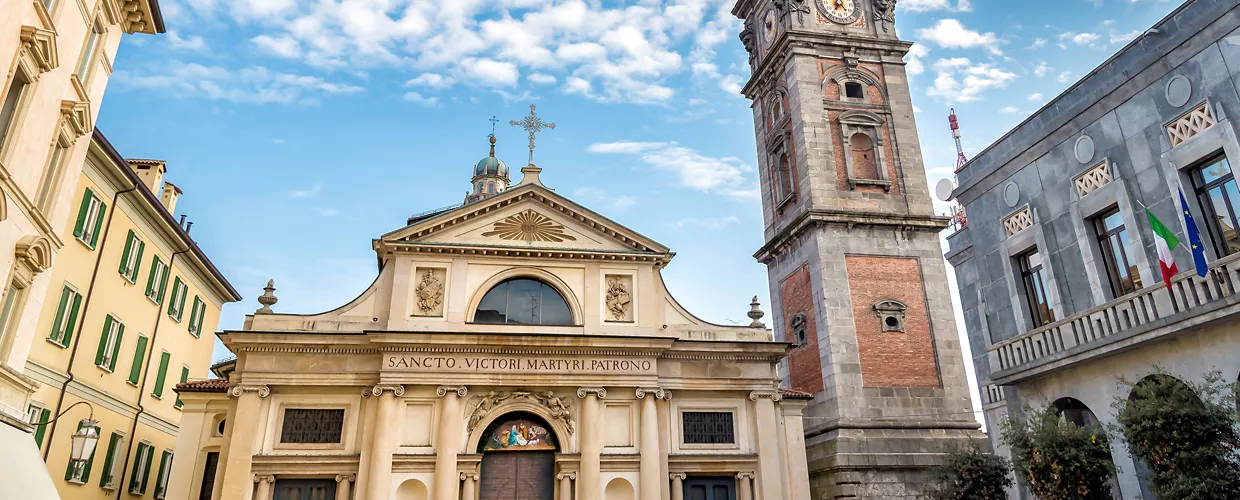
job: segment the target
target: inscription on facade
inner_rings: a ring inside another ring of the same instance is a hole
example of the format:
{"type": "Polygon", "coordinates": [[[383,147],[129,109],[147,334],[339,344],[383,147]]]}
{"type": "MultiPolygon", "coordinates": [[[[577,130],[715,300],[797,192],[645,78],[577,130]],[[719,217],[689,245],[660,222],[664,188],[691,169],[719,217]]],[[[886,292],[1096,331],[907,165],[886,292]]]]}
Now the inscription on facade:
{"type": "Polygon", "coordinates": [[[495,372],[569,374],[592,373],[623,374],[653,374],[656,366],[652,360],[609,358],[550,357],[534,358],[494,356],[460,355],[449,354],[445,355],[435,354],[433,355],[388,355],[385,362],[385,369],[401,371],[440,372],[473,372],[484,373],[495,372]]]}

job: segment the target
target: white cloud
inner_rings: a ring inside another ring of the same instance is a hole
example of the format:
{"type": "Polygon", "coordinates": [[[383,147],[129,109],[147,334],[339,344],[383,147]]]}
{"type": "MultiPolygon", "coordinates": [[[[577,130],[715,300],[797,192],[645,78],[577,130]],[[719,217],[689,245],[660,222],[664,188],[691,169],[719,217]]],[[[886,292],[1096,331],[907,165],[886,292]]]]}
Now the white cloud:
{"type": "Polygon", "coordinates": [[[1039,102],[1043,100],[1043,94],[1039,93],[1033,93],[1035,94],[1031,94],[1028,98],[1028,101],[1033,102],[1039,102]]]}
{"type": "Polygon", "coordinates": [[[353,94],[365,91],[363,87],[346,83],[331,82],[318,77],[273,71],[261,66],[254,66],[237,70],[222,67],[172,61],[149,69],[146,73],[136,74],[125,71],[117,71],[114,76],[120,86],[138,89],[166,89],[180,96],[248,103],[314,104],[323,95],[353,94]]]}
{"type": "Polygon", "coordinates": [[[1060,83],[1067,83],[1073,81],[1073,75],[1071,71],[1063,71],[1057,75],[1056,80],[1060,83]]]}
{"type": "Polygon", "coordinates": [[[490,58],[471,58],[461,62],[465,72],[473,78],[473,82],[486,86],[511,86],[517,83],[520,75],[517,65],[511,62],[498,61],[490,58]]]}
{"type": "Polygon", "coordinates": [[[758,198],[756,183],[745,175],[751,170],[741,159],[733,157],[714,157],[703,155],[690,148],[684,147],[672,142],[614,142],[591,144],[586,150],[591,153],[636,155],[643,163],[672,175],[681,187],[706,192],[723,195],[737,199],[753,200],[758,198]]]}
{"type": "Polygon", "coordinates": [[[403,99],[407,101],[422,104],[428,106],[435,106],[438,102],[438,97],[430,97],[424,96],[418,92],[410,91],[403,94],[403,99]]]}
{"type": "Polygon", "coordinates": [[[1015,78],[1015,74],[986,63],[973,64],[968,58],[959,57],[948,59],[940,59],[933,65],[936,75],[933,86],[926,91],[927,95],[940,98],[949,103],[959,103],[983,100],[982,94],[988,90],[1005,87],[1015,78]]]}
{"type": "Polygon", "coordinates": [[[423,86],[436,89],[446,88],[451,86],[456,82],[453,78],[435,73],[423,73],[405,82],[405,86],[423,86]]]}
{"type": "Polygon", "coordinates": [[[592,89],[592,85],[588,80],[575,76],[571,76],[566,78],[563,90],[565,93],[572,94],[590,95],[592,89]]]}
{"type": "Polygon", "coordinates": [[[557,82],[557,78],[554,76],[542,73],[534,73],[527,75],[526,79],[533,83],[543,85],[553,85],[557,82]]]}
{"type": "Polygon", "coordinates": [[[999,110],[1003,113],[1008,114],[1014,114],[1019,112],[1020,111],[1018,107],[1012,106],[1007,106],[999,110]]]}
{"type": "Polygon", "coordinates": [[[918,30],[916,35],[920,38],[944,48],[955,49],[984,48],[993,54],[998,55],[1002,53],[998,47],[999,39],[993,32],[982,33],[966,28],[958,19],[941,19],[931,27],[918,30]]]}
{"type": "Polygon", "coordinates": [[[1063,32],[1058,35],[1058,46],[1063,49],[1067,49],[1069,44],[1084,46],[1094,47],[1096,42],[1101,38],[1098,34],[1086,32],[1082,33],[1068,32],[1063,32]]]}
{"type": "Polygon", "coordinates": [[[190,36],[187,38],[183,38],[174,30],[169,30],[165,35],[163,41],[171,48],[177,50],[201,51],[207,48],[205,41],[201,36],[190,36]]]}
{"type": "Polygon", "coordinates": [[[1034,69],[1034,75],[1040,78],[1045,77],[1053,69],[1045,61],[1041,61],[1034,69]]]}
{"type": "Polygon", "coordinates": [[[684,218],[677,221],[674,224],[677,229],[682,229],[688,226],[694,226],[716,231],[725,229],[734,224],[740,223],[740,219],[735,216],[726,216],[724,217],[690,218],[684,218]]]}
{"type": "Polygon", "coordinates": [[[1143,30],[1138,29],[1127,33],[1121,33],[1111,32],[1109,36],[1109,42],[1112,44],[1125,44],[1136,38],[1142,34],[1143,30]]]}
{"type": "Polygon", "coordinates": [[[918,75],[923,73],[925,69],[922,59],[928,55],[930,50],[923,43],[915,43],[909,50],[905,58],[906,68],[906,72],[910,75],[918,75]]]}
{"type": "Polygon", "coordinates": [[[958,0],[954,7],[949,0],[905,0],[898,4],[899,8],[912,12],[921,12],[942,10],[971,11],[971,4],[969,0],[958,0]]]}
{"type": "Polygon", "coordinates": [[[273,37],[268,35],[259,35],[251,39],[251,40],[259,49],[270,54],[285,58],[295,58],[300,57],[302,52],[300,43],[296,40],[290,37],[286,36],[273,37]]]}
{"type": "Polygon", "coordinates": [[[292,197],[297,198],[312,198],[318,195],[323,190],[323,184],[320,182],[316,182],[310,188],[306,189],[293,190],[288,194],[292,197]]]}
{"type": "Polygon", "coordinates": [[[728,75],[719,80],[719,87],[725,92],[736,95],[741,93],[743,87],[741,85],[743,81],[741,77],[737,75],[728,75]]]}
{"type": "Polygon", "coordinates": [[[607,211],[614,212],[621,212],[629,209],[636,205],[637,201],[632,196],[624,195],[613,195],[601,189],[590,187],[579,187],[574,192],[574,198],[579,202],[589,205],[596,205],[604,207],[607,211]]]}
{"type": "Polygon", "coordinates": [[[1044,38],[1036,38],[1026,49],[1036,49],[1044,47],[1048,44],[1048,40],[1044,38]]]}

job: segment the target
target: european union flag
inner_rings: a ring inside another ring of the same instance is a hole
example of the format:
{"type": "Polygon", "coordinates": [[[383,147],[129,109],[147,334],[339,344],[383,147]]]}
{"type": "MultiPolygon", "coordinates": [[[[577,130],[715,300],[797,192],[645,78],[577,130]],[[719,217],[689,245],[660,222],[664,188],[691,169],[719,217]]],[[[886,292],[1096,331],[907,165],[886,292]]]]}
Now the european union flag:
{"type": "Polygon", "coordinates": [[[1189,208],[1182,189],[1179,192],[1180,202],[1186,227],[1186,231],[1197,274],[1201,277],[1207,276],[1207,265],[1201,235],[1189,208]]]}

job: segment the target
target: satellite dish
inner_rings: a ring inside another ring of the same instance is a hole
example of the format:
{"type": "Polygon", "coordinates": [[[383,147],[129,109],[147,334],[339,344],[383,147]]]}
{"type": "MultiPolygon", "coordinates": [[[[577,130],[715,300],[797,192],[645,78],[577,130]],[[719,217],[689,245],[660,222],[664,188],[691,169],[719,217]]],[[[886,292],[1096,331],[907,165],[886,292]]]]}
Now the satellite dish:
{"type": "Polygon", "coordinates": [[[953,182],[949,179],[943,178],[936,185],[935,192],[936,196],[941,200],[946,202],[952,200],[952,192],[955,187],[953,182]]]}

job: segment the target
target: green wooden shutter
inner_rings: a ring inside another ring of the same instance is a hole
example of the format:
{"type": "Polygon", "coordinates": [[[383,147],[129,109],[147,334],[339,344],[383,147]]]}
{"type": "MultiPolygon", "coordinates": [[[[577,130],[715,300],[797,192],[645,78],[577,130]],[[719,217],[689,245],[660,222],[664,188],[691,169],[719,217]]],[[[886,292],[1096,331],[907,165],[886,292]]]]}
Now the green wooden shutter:
{"type": "Polygon", "coordinates": [[[167,369],[170,359],[170,353],[165,351],[162,352],[153,394],[157,397],[162,397],[167,369]]]}
{"type": "Polygon", "coordinates": [[[145,245],[144,241],[139,241],[136,259],[134,261],[134,268],[130,271],[129,278],[130,281],[136,283],[138,277],[143,255],[145,245]]]}
{"type": "Polygon", "coordinates": [[[165,295],[168,278],[171,270],[169,266],[161,263],[161,267],[163,270],[162,277],[159,286],[158,293],[158,297],[157,301],[161,302],[165,295]]]}
{"type": "Polygon", "coordinates": [[[144,494],[147,488],[147,481],[149,474],[153,453],[153,446],[147,444],[148,451],[145,457],[144,463],[142,467],[143,475],[142,473],[140,492],[144,494]]]}
{"type": "Polygon", "coordinates": [[[64,329],[63,342],[61,345],[67,347],[71,342],[77,324],[77,320],[80,304],[81,306],[82,295],[73,291],[73,297],[70,310],[67,321],[68,323],[64,329]]]}
{"type": "MultiPolygon", "coordinates": [[[[97,445],[96,448],[93,450],[84,467],[82,477],[81,479],[84,484],[89,481],[90,474],[93,464],[93,460],[98,450],[97,445]]],[[[99,426],[94,426],[97,435],[100,430],[99,426]]]]}
{"type": "Polygon", "coordinates": [[[60,341],[60,332],[62,324],[64,312],[71,302],[72,296],[72,290],[66,285],[62,290],[62,294],[58,306],[50,334],[49,338],[59,343],[60,341]]]}
{"type": "MultiPolygon", "coordinates": [[[[74,467],[73,461],[69,460],[66,468],[64,480],[69,481],[73,478],[74,467]]],[[[79,422],[77,428],[78,432],[83,428],[82,422],[79,422]]]]}
{"type": "Polygon", "coordinates": [[[91,236],[90,247],[95,248],[100,236],[100,232],[102,227],[106,210],[106,204],[100,199],[98,213],[94,222],[94,230],[91,236]]]}
{"type": "Polygon", "coordinates": [[[158,256],[153,256],[151,268],[149,272],[147,285],[145,294],[149,297],[154,298],[154,292],[157,286],[156,279],[160,261],[158,256]]]}
{"type": "MultiPolygon", "coordinates": [[[[46,430],[47,424],[37,425],[34,435],[38,448],[42,449],[42,443],[46,430]]],[[[50,419],[50,410],[46,409],[41,409],[39,417],[39,422],[48,422],[50,419]]]]}
{"type": "Polygon", "coordinates": [[[179,276],[174,278],[172,294],[168,308],[168,314],[173,316],[177,321],[181,321],[184,301],[184,293],[182,289],[183,284],[179,276]]]}
{"type": "Polygon", "coordinates": [[[139,336],[128,381],[134,384],[138,383],[141,372],[145,354],[145,350],[148,342],[148,338],[144,336],[139,336]]]}
{"type": "Polygon", "coordinates": [[[128,278],[130,270],[127,267],[133,244],[136,237],[135,233],[131,228],[128,233],[119,267],[119,273],[128,278]]]}
{"type": "Polygon", "coordinates": [[[85,225],[85,219],[89,210],[90,202],[94,196],[93,191],[89,188],[87,188],[81,203],[79,211],[74,228],[73,236],[81,238],[85,225]]]}
{"type": "Polygon", "coordinates": [[[182,281],[178,278],[180,289],[178,300],[177,311],[177,320],[179,321],[182,319],[184,310],[184,304],[185,304],[188,292],[188,285],[182,281]]]}
{"type": "Polygon", "coordinates": [[[172,454],[170,451],[164,450],[161,455],[160,467],[158,473],[155,494],[156,498],[163,498],[166,493],[165,481],[166,479],[166,474],[170,468],[170,463],[172,459],[172,454]]]}
{"type": "Polygon", "coordinates": [[[110,335],[110,329],[114,320],[111,315],[106,316],[100,341],[97,350],[95,361],[95,365],[102,365],[104,361],[104,357],[107,349],[107,341],[110,335]]]}
{"type": "Polygon", "coordinates": [[[115,371],[117,361],[125,327],[123,323],[118,325],[115,342],[111,354],[108,367],[109,371],[115,371]]]}
{"type": "Polygon", "coordinates": [[[114,458],[120,437],[119,433],[113,432],[110,437],[105,458],[105,464],[100,479],[100,487],[107,487],[111,481],[114,472],[112,469],[114,458]]]}
{"type": "MultiPolygon", "coordinates": [[[[131,476],[129,489],[130,493],[143,493],[145,490],[145,476],[142,464],[144,457],[144,450],[152,447],[145,443],[139,443],[131,476]]],[[[147,465],[149,466],[149,451],[145,457],[147,465]]]]}
{"type": "MultiPolygon", "coordinates": [[[[188,381],[189,369],[187,366],[183,366],[182,369],[179,383],[183,384],[188,381]]],[[[180,408],[184,405],[179,396],[178,392],[175,403],[175,408],[180,408]]]]}

